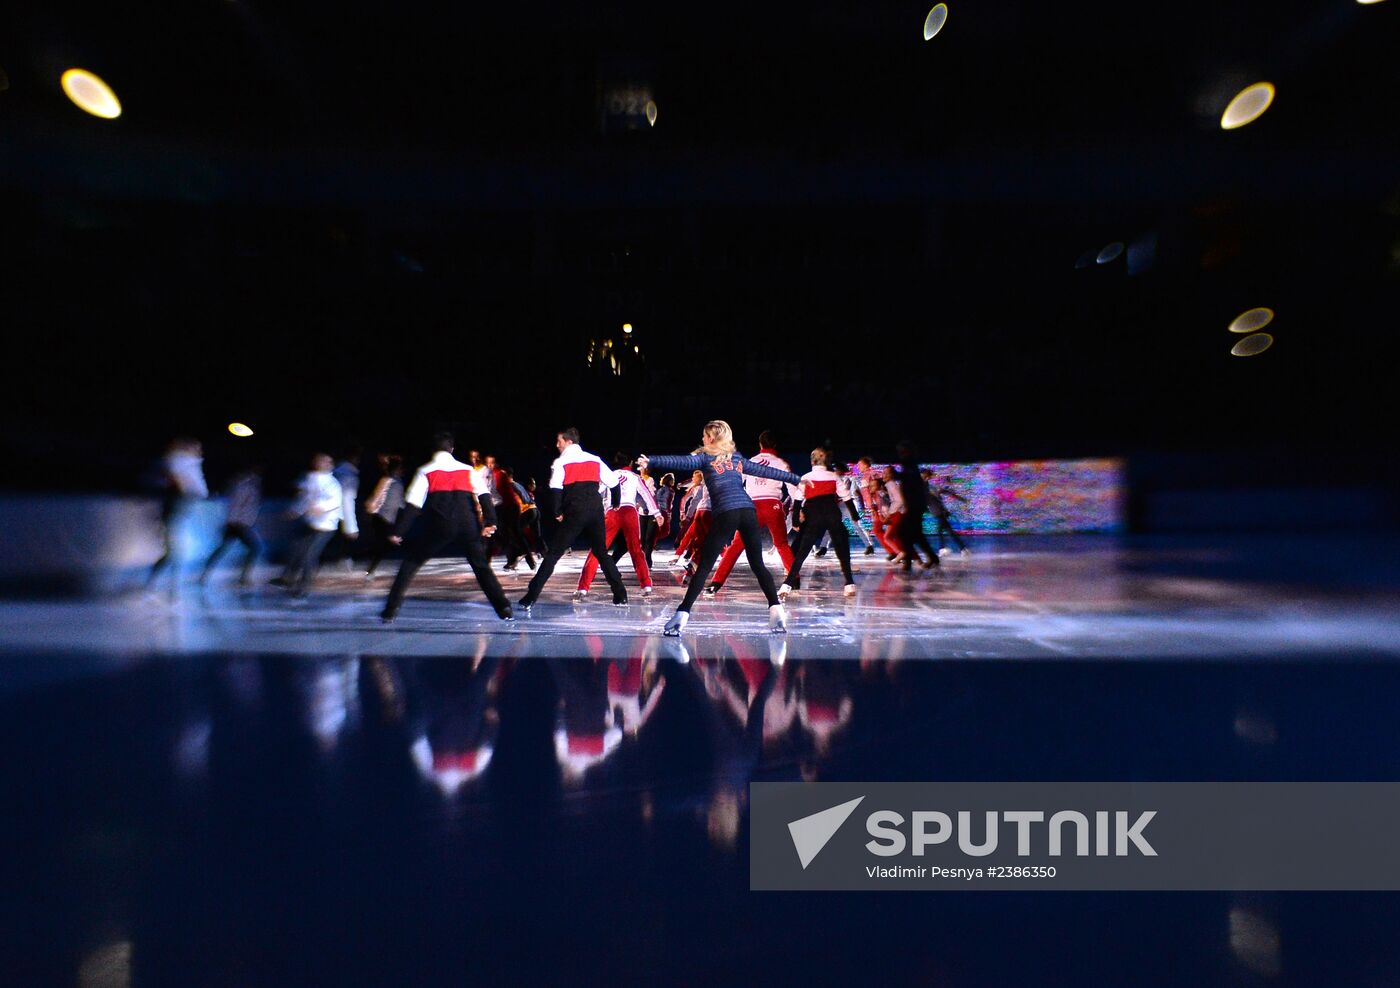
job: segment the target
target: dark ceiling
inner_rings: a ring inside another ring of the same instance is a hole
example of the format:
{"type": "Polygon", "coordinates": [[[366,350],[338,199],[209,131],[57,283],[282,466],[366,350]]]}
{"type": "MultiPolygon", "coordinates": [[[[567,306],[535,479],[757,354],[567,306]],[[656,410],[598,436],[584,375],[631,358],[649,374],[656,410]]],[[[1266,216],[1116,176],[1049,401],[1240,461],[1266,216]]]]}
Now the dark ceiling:
{"type": "Polygon", "coordinates": [[[560,417],[584,421],[616,447],[689,438],[693,420],[718,415],[856,447],[911,433],[958,457],[1265,446],[1287,450],[1379,442],[1389,404],[1377,364],[1361,356],[1392,320],[1400,272],[1399,1],[1204,4],[953,2],[944,31],[923,42],[923,6],[890,3],[525,5],[273,4],[218,0],[130,7],[17,1],[0,15],[0,205],[6,216],[0,313],[18,342],[3,383],[16,409],[3,431],[11,462],[51,459],[97,437],[125,463],[176,431],[213,432],[232,417],[257,418],[285,452],[354,435],[387,446],[445,422],[530,450],[560,417]],[[123,101],[119,120],[96,120],[69,104],[57,80],[72,65],[96,71],[123,101]],[[1229,319],[1261,303],[1277,307],[1276,347],[1256,359],[1229,358],[1229,319]],[[1231,94],[1259,79],[1277,84],[1278,100],[1256,124],[1226,133],[1218,121],[1231,94]],[[598,374],[585,355],[628,320],[638,329],[620,376],[598,374]],[[1113,264],[1074,264],[1112,241],[1128,247],[1113,264]]]}

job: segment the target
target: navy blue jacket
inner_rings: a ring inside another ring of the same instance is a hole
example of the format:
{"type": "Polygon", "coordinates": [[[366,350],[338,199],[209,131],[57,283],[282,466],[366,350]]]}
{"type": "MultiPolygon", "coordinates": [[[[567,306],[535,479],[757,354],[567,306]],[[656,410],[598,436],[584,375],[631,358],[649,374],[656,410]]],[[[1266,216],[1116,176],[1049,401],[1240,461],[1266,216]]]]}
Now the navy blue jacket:
{"type": "Polygon", "coordinates": [[[744,474],[799,485],[801,477],[748,459],[737,453],[732,454],[728,462],[717,467],[713,457],[703,453],[684,456],[650,456],[648,470],[654,473],[674,472],[678,474],[700,469],[711,500],[711,510],[717,513],[743,508],[753,508],[753,502],[743,485],[744,474]]]}

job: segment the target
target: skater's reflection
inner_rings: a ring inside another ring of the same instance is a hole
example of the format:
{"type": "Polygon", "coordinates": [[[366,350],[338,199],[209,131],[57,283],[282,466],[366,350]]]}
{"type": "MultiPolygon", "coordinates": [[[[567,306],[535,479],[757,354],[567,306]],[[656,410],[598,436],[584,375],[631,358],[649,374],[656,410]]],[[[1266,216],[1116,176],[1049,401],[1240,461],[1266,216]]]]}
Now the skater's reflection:
{"type": "Polygon", "coordinates": [[[658,638],[649,635],[642,645],[643,655],[637,658],[607,661],[607,678],[608,702],[614,721],[627,736],[635,736],[652,714],[663,692],[665,681],[656,674],[656,651],[658,638]]]}
{"type": "Polygon", "coordinates": [[[358,725],[360,710],[359,683],[359,656],[347,656],[314,660],[295,670],[292,677],[292,687],[301,708],[305,728],[323,755],[328,755],[336,749],[344,735],[358,725]]]}
{"type": "Polygon", "coordinates": [[[578,784],[587,772],[608,757],[622,741],[622,731],[615,723],[609,703],[607,679],[608,662],[591,660],[551,660],[551,669],[554,673],[559,694],[558,717],[554,734],[555,753],[566,783],[578,784]]]}
{"type": "Polygon", "coordinates": [[[791,731],[797,712],[794,694],[785,663],[787,642],[773,635],[768,655],[760,658],[745,639],[734,637],[725,640],[728,654],[724,657],[696,661],[696,667],[708,694],[743,736],[749,771],[763,760],[765,750],[780,746],[791,731]]]}
{"type": "Polygon", "coordinates": [[[848,662],[806,661],[794,664],[793,674],[796,680],[797,714],[806,750],[801,765],[801,774],[804,781],[813,781],[818,777],[820,764],[828,759],[837,740],[850,724],[854,706],[851,694],[853,670],[848,662]]]}
{"type": "Polygon", "coordinates": [[[412,759],[421,774],[445,796],[454,796],[469,782],[480,777],[491,762],[499,727],[495,699],[504,675],[504,664],[500,658],[484,657],[465,660],[429,661],[419,664],[418,679],[422,688],[423,728],[410,744],[412,759]]]}
{"type": "Polygon", "coordinates": [[[653,712],[664,685],[656,673],[655,643],[636,642],[639,658],[618,660],[603,659],[603,640],[594,634],[582,639],[590,658],[573,660],[549,660],[560,698],[553,744],[565,784],[578,785],[591,770],[609,758],[622,743],[624,734],[634,737],[653,712]]]}
{"type": "Polygon", "coordinates": [[[691,666],[703,690],[710,713],[708,735],[715,759],[707,802],[706,827],[711,844],[729,851],[735,848],[747,797],[747,786],[757,773],[782,765],[796,719],[795,699],[786,663],[786,641],[773,636],[765,655],[757,654],[749,640],[735,636],[723,640],[724,655],[696,659],[691,666]]]}

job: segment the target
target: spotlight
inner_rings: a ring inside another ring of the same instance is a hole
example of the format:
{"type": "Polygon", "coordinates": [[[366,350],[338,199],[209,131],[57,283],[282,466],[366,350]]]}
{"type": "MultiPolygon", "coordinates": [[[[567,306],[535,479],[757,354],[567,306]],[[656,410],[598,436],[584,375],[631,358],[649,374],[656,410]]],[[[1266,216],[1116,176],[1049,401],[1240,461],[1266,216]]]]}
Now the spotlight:
{"type": "Polygon", "coordinates": [[[925,41],[930,40],[941,31],[947,20],[948,10],[946,3],[938,3],[929,12],[926,17],[923,28],[923,37],[925,41]]]}
{"type": "Polygon", "coordinates": [[[1269,108],[1275,97],[1275,86],[1268,82],[1260,82],[1251,85],[1240,91],[1230,102],[1221,117],[1221,127],[1226,130],[1230,130],[1245,126],[1257,119],[1269,108]]]}
{"type": "Polygon", "coordinates": [[[1259,307],[1247,310],[1235,318],[1229,325],[1229,332],[1243,334],[1255,332],[1262,329],[1271,323],[1275,314],[1272,309],[1265,307],[1259,307]]]}
{"type": "Polygon", "coordinates": [[[245,438],[253,436],[254,432],[249,426],[240,422],[233,422],[228,425],[228,431],[233,435],[240,438],[245,438]]]}
{"type": "Polygon", "coordinates": [[[1272,345],[1274,338],[1269,333],[1257,333],[1246,337],[1234,345],[1230,352],[1236,356],[1252,356],[1264,352],[1272,345]]]}
{"type": "Polygon", "coordinates": [[[83,69],[71,68],[64,72],[60,80],[61,87],[72,102],[87,113],[106,119],[115,119],[121,115],[121,105],[111,88],[99,77],[83,69]]]}
{"type": "Polygon", "coordinates": [[[1357,0],[1357,3],[1363,5],[1372,5],[1381,2],[1381,0],[1357,0]]]}
{"type": "Polygon", "coordinates": [[[1123,253],[1125,246],[1122,242],[1114,242],[1107,245],[1099,251],[1096,257],[1096,263],[1101,265],[1110,263],[1115,260],[1123,253]]]}
{"type": "Polygon", "coordinates": [[[649,126],[654,126],[656,122],[658,114],[657,104],[653,101],[647,101],[645,108],[645,113],[649,126]]]}

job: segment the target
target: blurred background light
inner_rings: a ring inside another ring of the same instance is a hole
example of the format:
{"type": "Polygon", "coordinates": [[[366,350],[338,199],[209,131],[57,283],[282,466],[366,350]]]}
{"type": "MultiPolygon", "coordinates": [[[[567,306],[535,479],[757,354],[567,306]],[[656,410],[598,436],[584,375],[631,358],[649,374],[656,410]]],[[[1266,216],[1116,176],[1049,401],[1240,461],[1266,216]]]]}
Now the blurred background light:
{"type": "Polygon", "coordinates": [[[939,3],[932,8],[927,15],[923,27],[923,37],[926,41],[931,39],[940,32],[946,22],[948,11],[946,3],[939,3]]]}
{"type": "Polygon", "coordinates": [[[1241,340],[1232,348],[1231,354],[1237,356],[1252,356],[1264,352],[1273,344],[1273,336],[1267,333],[1257,333],[1241,340]]]}
{"type": "Polygon", "coordinates": [[[1268,918],[1256,911],[1240,906],[1232,906],[1228,913],[1229,942],[1232,956],[1244,967],[1255,974],[1270,978],[1277,978],[1282,970],[1281,937],[1275,924],[1268,918]]]}
{"type": "Polygon", "coordinates": [[[120,116],[122,111],[120,103],[111,88],[100,78],[94,74],[80,68],[70,68],[62,74],[60,82],[65,93],[76,106],[90,114],[106,119],[114,119],[120,116]]]}
{"type": "Polygon", "coordinates": [[[647,101],[645,108],[645,113],[649,126],[654,126],[656,122],[658,114],[657,104],[653,101],[647,101]]]}
{"type": "Polygon", "coordinates": [[[232,435],[242,438],[250,437],[254,434],[252,429],[248,426],[240,422],[233,422],[228,425],[228,430],[232,435]]]}
{"type": "Polygon", "coordinates": [[[1267,82],[1260,82],[1249,86],[1239,92],[1230,102],[1221,117],[1221,128],[1228,130],[1242,127],[1257,119],[1269,108],[1274,99],[1275,93],[1274,84],[1267,82]]]}
{"type": "Polygon", "coordinates": [[[1100,250],[1096,257],[1096,263],[1101,265],[1110,263],[1115,260],[1123,253],[1125,246],[1122,242],[1114,242],[1107,245],[1100,250]]]}
{"type": "Polygon", "coordinates": [[[78,970],[77,981],[78,988],[130,988],[133,947],[131,940],[120,940],[103,944],[84,957],[78,970]]]}
{"type": "Polygon", "coordinates": [[[1153,267],[1156,261],[1158,245],[1158,235],[1154,232],[1150,232],[1139,237],[1128,245],[1126,262],[1129,275],[1134,276],[1145,273],[1153,267]]]}
{"type": "Polygon", "coordinates": [[[629,322],[630,323],[624,323],[622,327],[624,334],[631,334],[633,330],[633,325],[629,322]]]}
{"type": "Polygon", "coordinates": [[[1229,327],[1229,332],[1242,334],[1255,332],[1270,324],[1274,317],[1274,312],[1271,308],[1263,307],[1256,307],[1243,312],[1232,321],[1229,327]]]}

